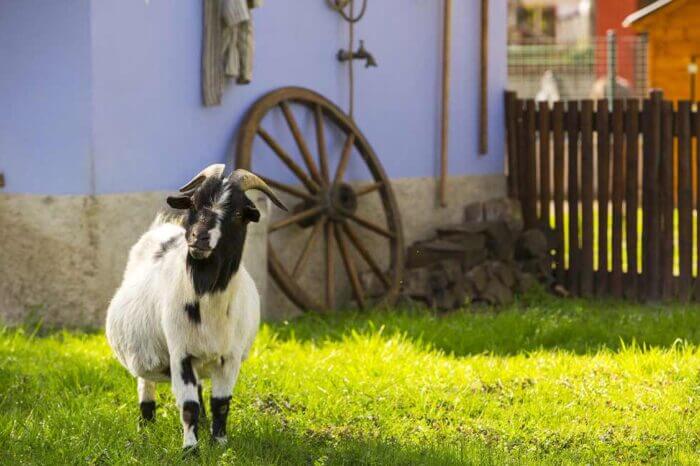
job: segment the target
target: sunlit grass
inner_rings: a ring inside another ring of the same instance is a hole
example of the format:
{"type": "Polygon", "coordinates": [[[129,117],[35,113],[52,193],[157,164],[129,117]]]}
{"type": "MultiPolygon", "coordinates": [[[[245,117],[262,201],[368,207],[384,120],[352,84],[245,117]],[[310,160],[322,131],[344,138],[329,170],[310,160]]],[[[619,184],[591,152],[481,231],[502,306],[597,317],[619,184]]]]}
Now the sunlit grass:
{"type": "Polygon", "coordinates": [[[227,447],[212,447],[205,433],[199,458],[181,459],[178,415],[167,385],[160,386],[157,423],[138,431],[135,383],[111,356],[103,335],[62,332],[33,337],[30,330],[0,330],[0,464],[170,464],[178,462],[260,464],[520,464],[524,463],[593,464],[659,462],[696,464],[700,460],[699,439],[700,306],[640,307],[613,301],[561,301],[538,294],[502,311],[463,311],[441,317],[419,310],[302,318],[293,322],[264,326],[236,387],[229,425],[231,440],[227,447]]]}

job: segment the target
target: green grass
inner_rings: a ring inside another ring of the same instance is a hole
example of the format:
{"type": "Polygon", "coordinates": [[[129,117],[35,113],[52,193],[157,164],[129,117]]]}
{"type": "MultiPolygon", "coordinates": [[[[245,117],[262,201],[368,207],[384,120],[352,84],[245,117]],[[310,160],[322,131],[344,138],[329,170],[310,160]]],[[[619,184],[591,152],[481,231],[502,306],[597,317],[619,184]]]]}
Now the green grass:
{"type": "Polygon", "coordinates": [[[230,441],[226,447],[211,446],[205,432],[199,458],[181,458],[179,417],[167,385],[160,386],[157,423],[139,431],[135,383],[111,356],[102,333],[49,332],[39,337],[27,329],[2,329],[0,337],[0,464],[176,464],[182,462],[210,464],[515,464],[532,463],[568,464],[647,463],[700,463],[700,306],[640,306],[611,301],[563,301],[544,296],[531,296],[502,311],[471,310],[438,317],[422,309],[322,317],[308,316],[292,322],[264,326],[236,387],[229,423],[230,441]]]}

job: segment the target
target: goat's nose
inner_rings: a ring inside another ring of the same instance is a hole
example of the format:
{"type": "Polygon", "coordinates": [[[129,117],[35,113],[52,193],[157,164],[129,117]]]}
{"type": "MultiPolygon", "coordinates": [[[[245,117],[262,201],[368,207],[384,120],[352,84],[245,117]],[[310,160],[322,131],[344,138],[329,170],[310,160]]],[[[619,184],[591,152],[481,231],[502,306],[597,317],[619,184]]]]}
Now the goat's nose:
{"type": "Polygon", "coordinates": [[[190,236],[190,244],[193,246],[204,249],[209,247],[210,233],[207,231],[198,233],[193,232],[190,236]]]}

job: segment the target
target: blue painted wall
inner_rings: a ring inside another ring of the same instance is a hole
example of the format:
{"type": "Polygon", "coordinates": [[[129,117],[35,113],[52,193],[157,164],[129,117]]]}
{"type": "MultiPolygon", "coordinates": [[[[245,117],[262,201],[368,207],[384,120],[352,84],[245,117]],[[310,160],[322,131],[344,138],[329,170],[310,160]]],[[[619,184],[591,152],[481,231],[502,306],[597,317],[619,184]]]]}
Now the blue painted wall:
{"type": "MultiPolygon", "coordinates": [[[[347,26],[320,0],[268,0],[263,8],[255,11],[257,50],[253,85],[229,87],[221,107],[205,109],[200,104],[201,1],[138,0],[104,0],[59,2],[32,0],[3,0],[0,6],[0,63],[9,63],[10,75],[0,74],[0,170],[6,171],[9,192],[50,193],[92,192],[105,193],[173,189],[206,164],[225,161],[236,130],[246,110],[259,96],[277,87],[292,85],[310,87],[347,109],[347,68],[333,60],[338,48],[347,46],[347,26]],[[50,168],[55,178],[50,184],[29,174],[38,166],[50,168]],[[30,45],[21,39],[31,34],[30,45]]],[[[435,176],[438,168],[442,2],[421,0],[369,0],[368,14],[355,31],[379,61],[379,68],[356,67],[356,118],[391,177],[435,176]]],[[[492,0],[490,11],[490,155],[481,158],[477,153],[478,127],[479,2],[475,0],[454,0],[450,175],[501,173],[503,160],[502,92],[506,82],[506,0],[492,0]]],[[[256,146],[256,169],[292,181],[291,177],[261,144],[256,146]]],[[[272,115],[265,125],[284,143],[292,142],[279,116],[272,115]]],[[[296,113],[304,132],[311,130],[309,115],[296,113]]],[[[353,178],[367,177],[360,163],[349,168],[353,178]]],[[[335,150],[343,141],[330,134],[329,146],[335,150]]]]}
{"type": "Polygon", "coordinates": [[[90,3],[84,0],[47,1],[43,0],[1,0],[0,5],[0,170],[6,174],[6,191],[13,192],[71,194],[91,191],[91,171],[90,90],[91,86],[90,3]]]}

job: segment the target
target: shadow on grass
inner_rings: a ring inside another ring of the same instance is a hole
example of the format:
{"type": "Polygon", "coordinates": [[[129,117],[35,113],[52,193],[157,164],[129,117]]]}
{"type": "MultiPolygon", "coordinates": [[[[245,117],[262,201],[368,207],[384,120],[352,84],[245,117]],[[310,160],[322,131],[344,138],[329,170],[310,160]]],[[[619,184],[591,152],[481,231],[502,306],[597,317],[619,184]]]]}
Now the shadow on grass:
{"type": "MultiPolygon", "coordinates": [[[[58,394],[64,401],[53,405],[32,386],[23,397],[44,402],[30,407],[29,403],[16,404],[3,413],[21,423],[21,428],[13,431],[8,447],[0,450],[0,464],[245,464],[250,465],[267,464],[390,464],[394,465],[431,464],[449,465],[466,464],[503,464],[506,458],[503,451],[477,437],[426,444],[404,443],[358,428],[351,430],[348,425],[325,425],[320,423],[309,429],[287,420],[283,413],[271,413],[247,409],[243,412],[232,410],[228,445],[222,446],[213,443],[205,421],[200,430],[200,447],[197,456],[183,456],[180,445],[181,435],[179,418],[172,399],[160,404],[156,422],[136,430],[138,415],[135,401],[124,409],[124,393],[99,391],[81,396],[69,389],[58,394]],[[105,404],[105,396],[115,397],[105,404]]],[[[6,409],[9,401],[0,403],[6,409]]]]}
{"type": "Polygon", "coordinates": [[[288,322],[270,324],[281,340],[292,339],[322,343],[326,341],[340,341],[356,332],[362,334],[375,332],[381,329],[383,336],[402,335],[415,343],[459,356],[486,353],[509,355],[543,349],[562,350],[580,354],[594,353],[603,349],[618,350],[624,346],[671,347],[680,341],[700,345],[700,304],[665,304],[647,305],[607,299],[559,299],[543,293],[535,293],[522,298],[512,306],[499,309],[480,307],[467,308],[447,314],[439,314],[422,308],[406,308],[390,311],[348,312],[322,317],[310,314],[288,322]]]}
{"type": "Polygon", "coordinates": [[[386,439],[373,439],[351,434],[332,435],[332,428],[303,433],[288,429],[281,429],[272,422],[265,422],[256,428],[247,426],[233,433],[231,449],[236,453],[238,459],[246,463],[283,464],[390,464],[394,465],[427,464],[436,464],[447,465],[468,464],[478,460],[480,464],[500,464],[503,459],[501,452],[490,447],[485,443],[472,439],[460,444],[450,444],[442,443],[431,446],[406,445],[386,439]]]}

